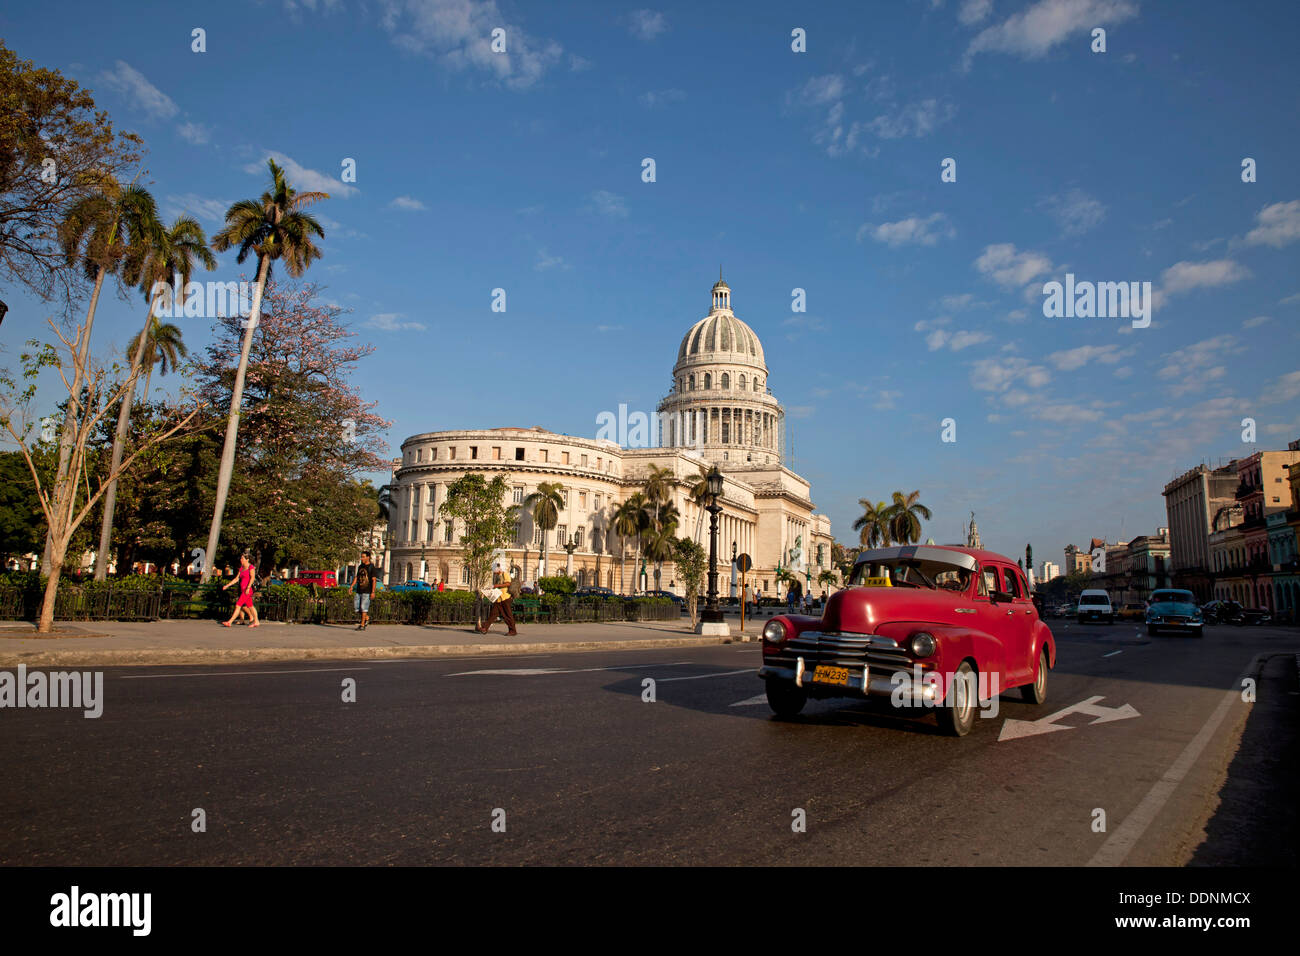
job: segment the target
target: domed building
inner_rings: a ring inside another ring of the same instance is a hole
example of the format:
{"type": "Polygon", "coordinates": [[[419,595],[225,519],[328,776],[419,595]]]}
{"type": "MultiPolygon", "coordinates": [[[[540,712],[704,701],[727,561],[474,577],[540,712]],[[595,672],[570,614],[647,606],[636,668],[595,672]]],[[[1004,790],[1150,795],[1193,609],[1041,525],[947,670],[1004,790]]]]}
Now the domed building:
{"type": "MultiPolygon", "coordinates": [[[[390,584],[416,578],[463,588],[469,581],[459,561],[458,530],[438,515],[448,485],[467,473],[505,474],[513,504],[522,504],[541,481],[558,482],[564,487],[564,505],[556,529],[545,536],[523,509],[510,553],[514,571],[530,584],[544,573],[568,572],[582,586],[604,586],[623,593],[654,586],[652,571],[644,577],[632,558],[637,541],[616,535],[613,516],[621,502],[642,489],[652,465],[669,471],[673,480],[669,495],[681,517],[676,535],[692,537],[707,548],[709,521],[705,510],[690,494],[706,469],[716,464],[725,477],[719,522],[719,591],[731,595],[730,559],[733,551],[751,555],[750,587],[777,596],[777,568],[797,570],[806,590],[824,593],[817,575],[832,568],[830,519],[815,513],[808,482],[784,466],[784,410],[771,391],[763,345],[753,329],[732,312],[730,287],[720,278],[712,287],[710,311],[689,328],[678,347],[670,392],[658,404],[654,447],[625,447],[606,439],[561,435],[538,427],[440,431],[412,435],[402,443],[402,459],[394,462],[385,571],[390,584]]],[[[684,593],[667,561],[660,584],[663,588],[684,593]]]]}

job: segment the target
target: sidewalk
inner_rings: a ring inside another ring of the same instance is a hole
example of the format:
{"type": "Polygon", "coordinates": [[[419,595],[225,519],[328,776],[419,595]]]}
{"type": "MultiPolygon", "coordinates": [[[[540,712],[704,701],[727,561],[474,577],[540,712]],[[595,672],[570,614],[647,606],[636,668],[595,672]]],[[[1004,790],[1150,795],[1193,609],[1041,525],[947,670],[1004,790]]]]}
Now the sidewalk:
{"type": "Polygon", "coordinates": [[[499,622],[489,635],[481,635],[466,625],[444,626],[372,625],[364,632],[356,631],[354,625],[313,625],[266,623],[254,630],[242,625],[224,629],[217,621],[103,622],[59,624],[60,637],[38,638],[30,622],[0,622],[0,668],[12,668],[19,664],[36,667],[236,663],[274,661],[403,658],[497,654],[556,653],[561,651],[689,647],[758,639],[759,627],[747,625],[745,637],[733,621],[731,638],[695,636],[686,619],[670,622],[543,624],[520,625],[517,637],[508,637],[499,622]]]}

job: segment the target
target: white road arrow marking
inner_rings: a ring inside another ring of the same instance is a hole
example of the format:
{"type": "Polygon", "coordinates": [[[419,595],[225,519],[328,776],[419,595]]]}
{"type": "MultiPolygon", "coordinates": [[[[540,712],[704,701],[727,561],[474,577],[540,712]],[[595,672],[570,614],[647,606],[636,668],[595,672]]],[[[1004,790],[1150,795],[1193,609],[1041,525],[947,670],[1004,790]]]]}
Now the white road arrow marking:
{"type": "Polygon", "coordinates": [[[728,706],[735,707],[758,705],[764,705],[768,702],[765,694],[762,694],[734,703],[728,706]]]}
{"type": "Polygon", "coordinates": [[[1035,721],[1006,720],[999,735],[999,741],[1064,730],[1076,729],[1067,725],[1058,725],[1054,723],[1061,718],[1074,713],[1083,713],[1094,717],[1089,726],[1096,724],[1140,716],[1139,712],[1128,703],[1116,708],[1102,706],[1096,703],[1104,698],[1099,695],[1082,701],[1053,714],[1035,721]]]}

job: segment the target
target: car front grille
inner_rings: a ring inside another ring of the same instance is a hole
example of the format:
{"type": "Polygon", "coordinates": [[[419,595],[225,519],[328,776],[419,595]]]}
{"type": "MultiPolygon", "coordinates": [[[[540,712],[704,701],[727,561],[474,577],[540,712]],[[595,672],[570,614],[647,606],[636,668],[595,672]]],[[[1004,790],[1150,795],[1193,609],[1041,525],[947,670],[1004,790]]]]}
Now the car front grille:
{"type": "Polygon", "coordinates": [[[782,645],[776,653],[767,654],[765,663],[779,666],[794,667],[798,657],[803,657],[807,669],[819,664],[849,667],[861,667],[865,662],[873,669],[898,670],[910,670],[914,663],[909,652],[892,639],[875,635],[835,632],[806,631],[782,645]]]}

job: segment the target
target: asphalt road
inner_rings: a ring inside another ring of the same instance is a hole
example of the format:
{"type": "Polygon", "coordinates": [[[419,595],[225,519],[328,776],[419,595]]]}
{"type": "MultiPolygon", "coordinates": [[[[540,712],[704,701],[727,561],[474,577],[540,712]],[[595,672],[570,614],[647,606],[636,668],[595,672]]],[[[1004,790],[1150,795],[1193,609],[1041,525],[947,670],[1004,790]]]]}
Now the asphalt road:
{"type": "Polygon", "coordinates": [[[777,721],[762,700],[757,645],[460,659],[106,670],[104,716],[94,720],[66,710],[0,710],[0,864],[837,864],[882,865],[1295,864],[1297,840],[1297,631],[1214,626],[1204,638],[1151,637],[1132,624],[1086,626],[1050,621],[1060,646],[1045,705],[1033,707],[1009,691],[965,739],[940,736],[933,718],[903,719],[886,707],[843,701],[812,702],[797,720],[777,721]],[[1260,652],[1266,652],[1255,705],[1228,693],[1260,652]],[[1068,728],[1008,737],[1008,719],[1068,728]],[[194,808],[206,813],[206,833],[191,830],[194,808]],[[356,680],[356,702],[343,702],[342,682],[356,680]],[[643,701],[645,677],[655,680],[655,702],[643,701]],[[1052,716],[1084,701],[1091,711],[1052,716]],[[807,830],[791,828],[801,809],[807,830]]]}

